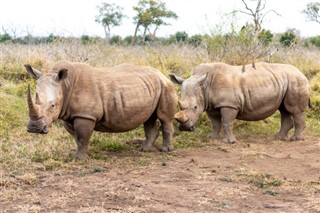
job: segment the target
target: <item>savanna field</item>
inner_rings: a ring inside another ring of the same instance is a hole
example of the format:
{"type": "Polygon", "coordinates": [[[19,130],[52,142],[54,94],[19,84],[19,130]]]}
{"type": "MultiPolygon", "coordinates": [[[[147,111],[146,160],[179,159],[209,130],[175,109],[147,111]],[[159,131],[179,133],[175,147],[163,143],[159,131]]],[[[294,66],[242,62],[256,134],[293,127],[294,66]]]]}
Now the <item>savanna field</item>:
{"type": "MultiPolygon", "coordinates": [[[[167,75],[172,73],[185,77],[190,77],[192,68],[201,63],[220,61],[241,66],[242,59],[236,55],[228,54],[221,58],[204,46],[193,46],[185,44],[173,44],[167,45],[157,44],[130,46],[106,45],[102,43],[83,44],[77,40],[67,40],[45,44],[31,45],[11,44],[0,44],[0,212],[219,212],[320,212],[320,52],[319,48],[300,45],[289,47],[282,47],[270,57],[270,63],[287,63],[295,66],[305,74],[310,82],[312,109],[307,109],[305,116],[307,126],[304,132],[305,140],[295,142],[275,140],[274,136],[280,129],[280,117],[278,112],[266,120],[254,122],[234,121],[234,132],[238,140],[236,144],[224,144],[218,140],[211,140],[207,137],[212,129],[211,124],[204,113],[193,132],[180,132],[175,121],[174,151],[169,153],[153,152],[149,153],[139,152],[140,142],[145,138],[142,126],[135,130],[124,133],[93,133],[89,148],[90,159],[83,161],[74,161],[73,156],[76,146],[74,139],[63,127],[60,121],[55,122],[46,135],[31,134],[26,132],[28,120],[27,89],[29,83],[34,95],[35,87],[35,80],[29,77],[23,65],[28,63],[45,73],[55,61],[62,60],[87,63],[95,67],[113,66],[124,63],[155,67],[167,75]]],[[[161,134],[156,145],[160,148],[162,141],[161,134]]],[[[267,61],[262,56],[256,61],[267,61]]],[[[178,94],[180,89],[176,86],[178,94]]]]}

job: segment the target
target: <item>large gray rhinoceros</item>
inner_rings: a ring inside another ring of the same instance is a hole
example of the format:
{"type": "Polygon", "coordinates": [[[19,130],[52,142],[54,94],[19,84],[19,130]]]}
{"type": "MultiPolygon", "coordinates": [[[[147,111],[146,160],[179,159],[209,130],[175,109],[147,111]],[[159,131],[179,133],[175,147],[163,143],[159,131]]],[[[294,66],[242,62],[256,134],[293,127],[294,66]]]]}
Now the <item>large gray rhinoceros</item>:
{"type": "Polygon", "coordinates": [[[173,147],[172,139],[174,130],[173,125],[173,121],[178,100],[175,89],[171,81],[167,78],[159,71],[150,67],[136,66],[127,64],[119,65],[114,67],[97,69],[82,63],[73,63],[66,61],[61,61],[54,64],[52,68],[48,73],[44,74],[28,65],[25,65],[28,74],[37,79],[35,102],[31,97],[30,86],[28,89],[28,96],[29,116],[28,131],[38,133],[47,133],[51,123],[58,119],[63,120],[64,126],[69,133],[73,135],[77,144],[76,158],[83,159],[87,157],[89,140],[93,130],[104,132],[123,132],[131,130],[143,124],[146,137],[146,141],[142,145],[142,151],[150,151],[154,150],[154,143],[158,136],[158,129],[155,121],[159,119],[162,125],[163,140],[162,151],[171,151],[173,147]]]}
{"type": "Polygon", "coordinates": [[[176,83],[182,84],[181,91],[181,100],[179,101],[180,111],[174,116],[180,124],[179,125],[180,130],[192,131],[196,122],[205,110],[213,126],[213,130],[211,134],[211,138],[219,138],[221,128],[223,125],[224,133],[223,142],[230,143],[237,142],[233,133],[232,126],[234,119],[253,121],[261,120],[267,118],[277,110],[281,112],[281,128],[277,136],[279,139],[288,140],[287,134],[291,128],[295,127],[295,131],[290,140],[298,140],[302,139],[302,132],[305,127],[304,112],[310,103],[310,93],[308,80],[298,69],[290,65],[284,64],[256,63],[255,68],[250,65],[246,65],[243,73],[243,66],[233,66],[223,63],[207,63],[198,65],[193,71],[193,75],[185,80],[179,76],[170,75],[171,80],[176,83]]]}

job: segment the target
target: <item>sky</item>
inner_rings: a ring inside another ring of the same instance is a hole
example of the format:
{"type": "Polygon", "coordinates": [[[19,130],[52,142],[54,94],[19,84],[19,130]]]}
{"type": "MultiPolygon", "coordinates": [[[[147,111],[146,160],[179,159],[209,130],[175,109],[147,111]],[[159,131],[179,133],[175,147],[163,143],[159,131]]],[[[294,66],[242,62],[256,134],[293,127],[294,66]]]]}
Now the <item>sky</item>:
{"type": "MultiPolygon", "coordinates": [[[[6,31],[11,35],[15,33],[18,37],[27,35],[28,33],[35,36],[48,36],[51,32],[55,35],[78,37],[85,35],[104,37],[104,31],[102,26],[95,22],[95,17],[98,13],[97,6],[103,2],[116,4],[123,7],[123,12],[127,17],[122,22],[122,26],[111,28],[111,35],[119,35],[123,37],[133,35],[135,27],[133,23],[133,17],[136,14],[132,7],[137,5],[138,0],[32,0],[11,0],[2,2],[0,9],[0,35],[6,31]]],[[[231,22],[239,29],[248,22],[251,23],[250,16],[241,13],[237,13],[236,17],[232,17],[231,12],[235,10],[246,10],[241,0],[162,0],[166,5],[168,9],[176,13],[180,17],[176,20],[167,20],[172,25],[161,27],[157,32],[157,36],[167,37],[174,34],[179,31],[185,31],[189,35],[209,33],[218,29],[229,31],[231,22]]],[[[320,2],[320,0],[266,0],[266,8],[264,12],[271,10],[275,11],[282,16],[279,16],[272,12],[267,14],[262,24],[262,27],[269,30],[273,33],[282,33],[289,29],[296,28],[302,37],[307,37],[320,35],[320,24],[314,22],[306,21],[305,15],[301,12],[309,2],[320,2]]],[[[254,8],[256,4],[250,0],[245,1],[254,8]]]]}

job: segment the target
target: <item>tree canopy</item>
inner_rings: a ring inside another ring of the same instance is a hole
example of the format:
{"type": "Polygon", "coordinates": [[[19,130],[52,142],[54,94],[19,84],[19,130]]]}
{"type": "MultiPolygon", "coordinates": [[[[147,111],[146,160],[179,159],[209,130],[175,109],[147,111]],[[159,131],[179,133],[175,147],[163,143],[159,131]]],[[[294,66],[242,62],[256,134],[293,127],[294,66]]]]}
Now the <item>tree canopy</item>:
{"type": "Polygon", "coordinates": [[[309,21],[314,21],[320,24],[320,3],[318,2],[311,2],[307,4],[307,8],[306,9],[302,11],[306,16],[309,21]]]}
{"type": "Polygon", "coordinates": [[[145,37],[147,33],[147,32],[154,37],[155,37],[156,33],[160,26],[164,25],[168,25],[170,24],[164,20],[167,19],[171,18],[176,19],[179,17],[174,12],[167,9],[165,3],[158,0],[140,0],[137,6],[133,7],[133,8],[137,13],[137,14],[134,18],[134,22],[136,25],[134,36],[134,38],[136,38],[138,31],[142,26],[143,28],[143,37],[145,37]]]}
{"type": "Polygon", "coordinates": [[[95,21],[101,24],[104,28],[106,39],[108,41],[110,37],[111,26],[112,27],[118,26],[120,25],[123,18],[125,17],[123,13],[122,12],[123,8],[114,4],[104,3],[102,3],[101,6],[98,6],[99,14],[100,15],[96,16],[96,20],[95,21]]]}

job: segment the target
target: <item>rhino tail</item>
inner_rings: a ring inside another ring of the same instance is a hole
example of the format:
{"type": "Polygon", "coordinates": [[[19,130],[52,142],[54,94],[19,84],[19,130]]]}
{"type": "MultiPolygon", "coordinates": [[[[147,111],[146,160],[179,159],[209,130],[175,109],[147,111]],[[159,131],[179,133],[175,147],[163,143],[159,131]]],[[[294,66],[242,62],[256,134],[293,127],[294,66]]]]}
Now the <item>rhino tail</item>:
{"type": "Polygon", "coordinates": [[[311,101],[311,99],[309,97],[308,104],[309,108],[312,109],[313,107],[311,101]]]}

